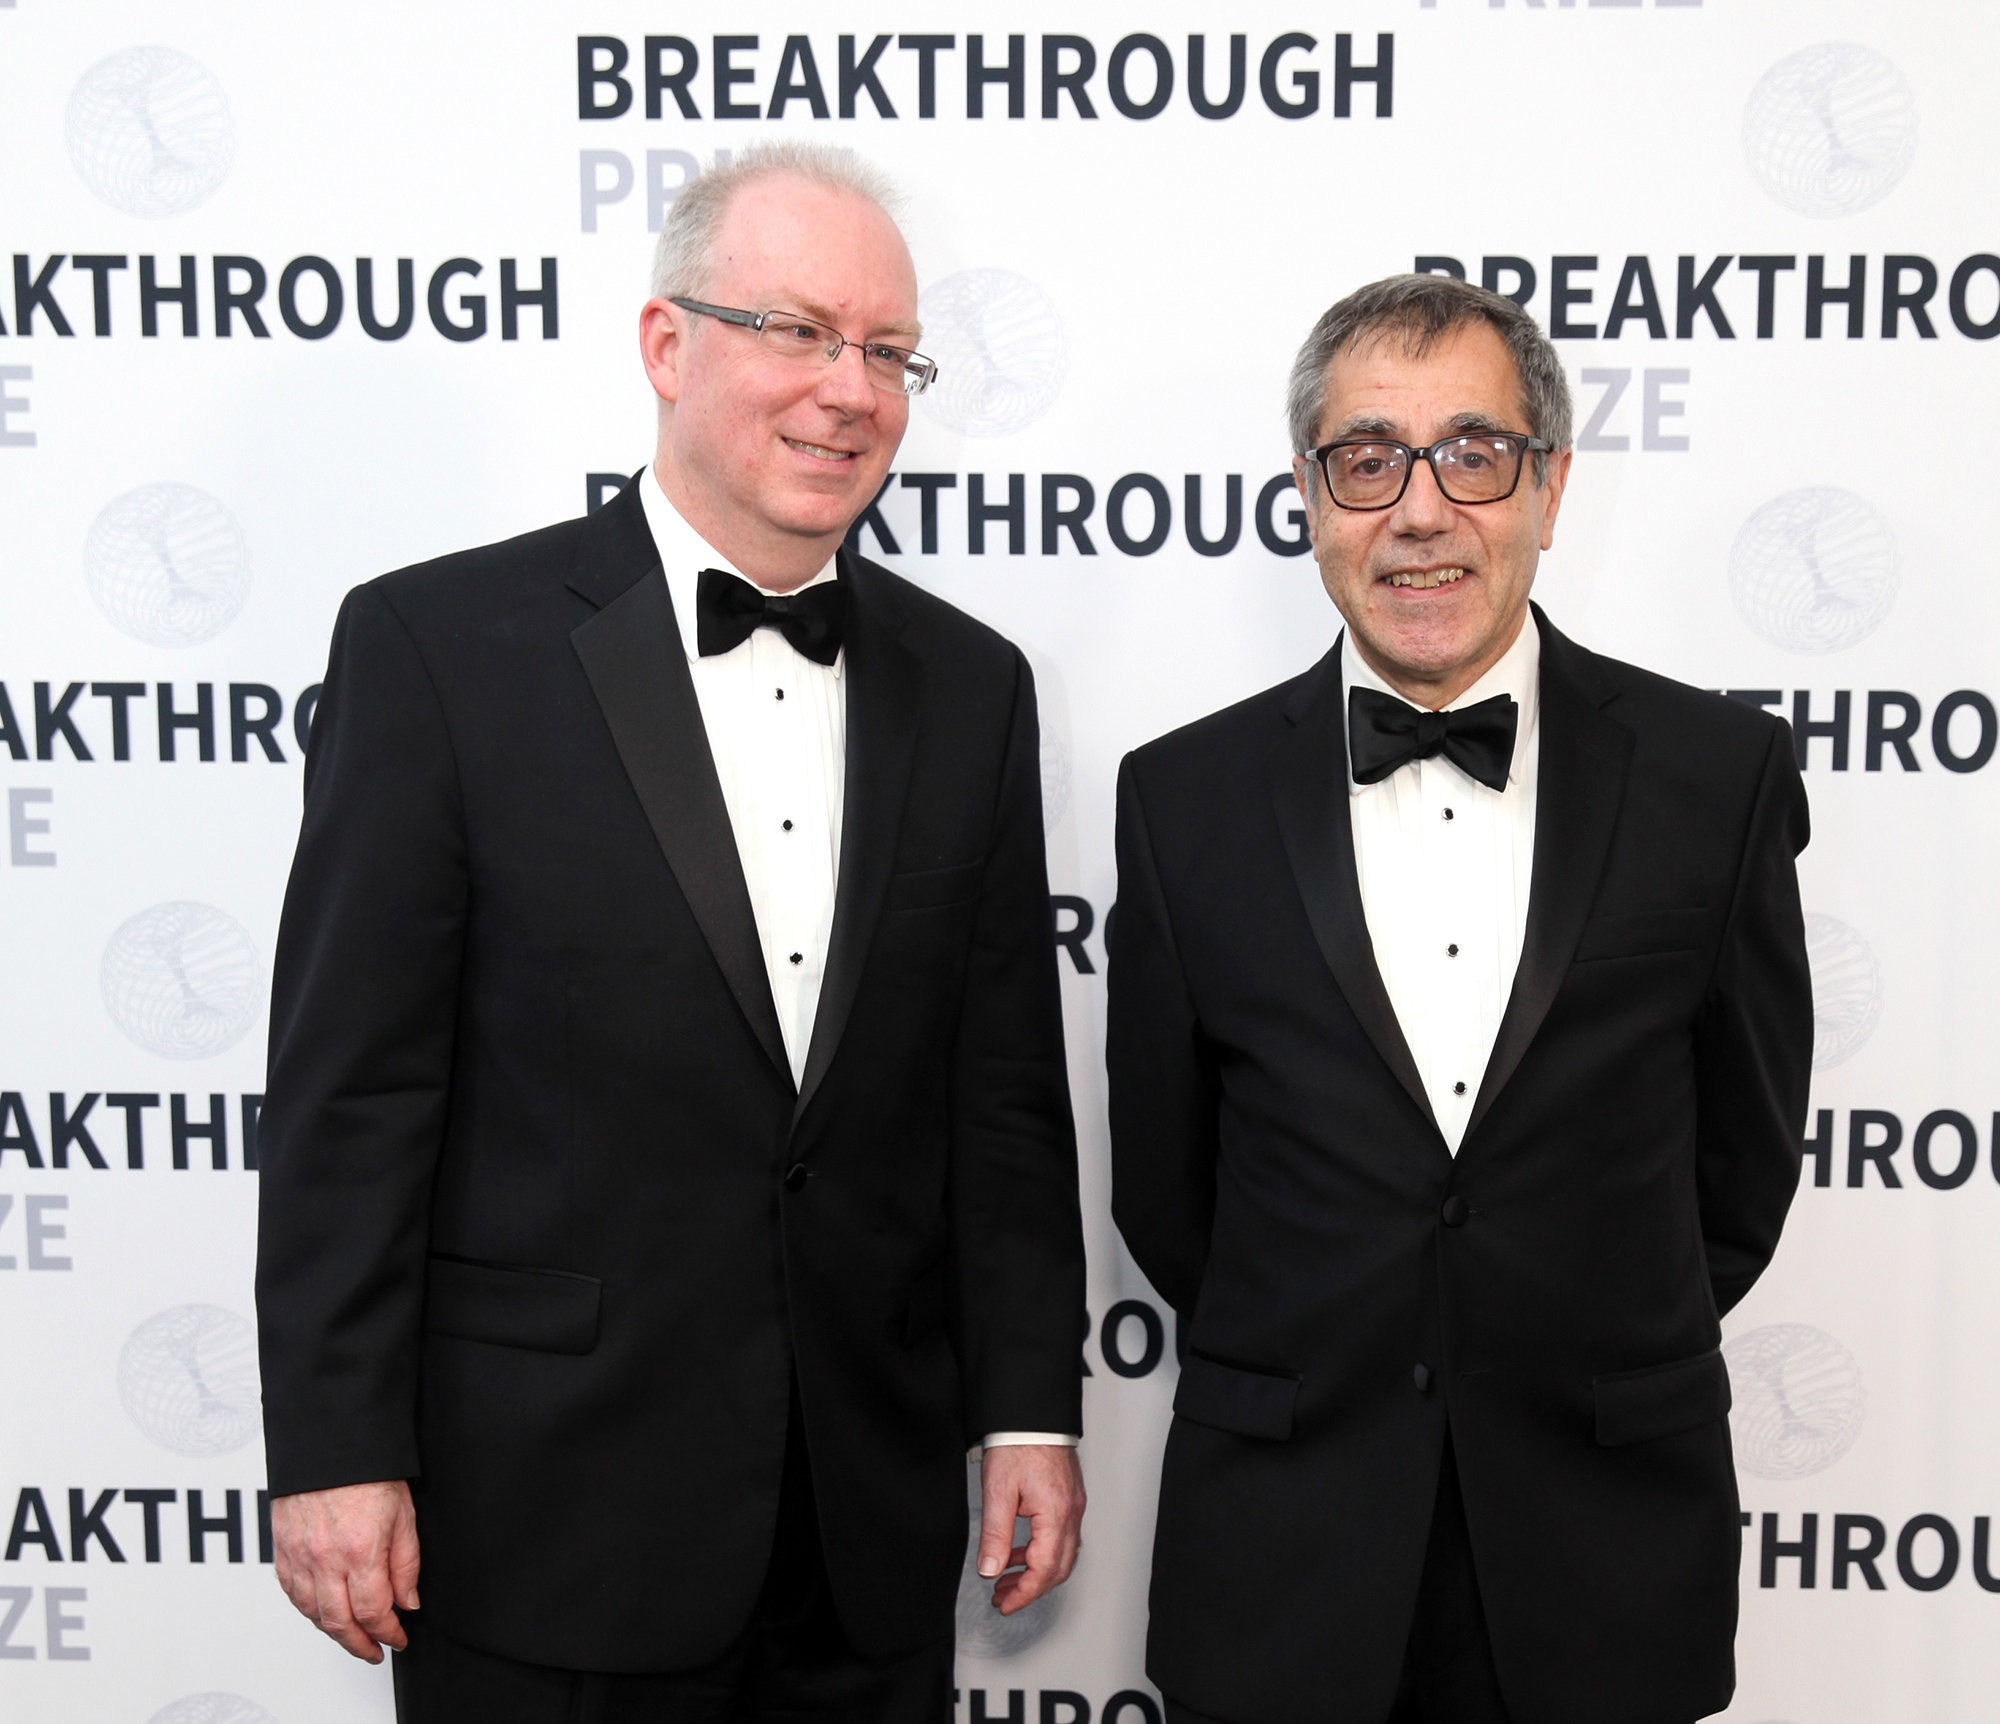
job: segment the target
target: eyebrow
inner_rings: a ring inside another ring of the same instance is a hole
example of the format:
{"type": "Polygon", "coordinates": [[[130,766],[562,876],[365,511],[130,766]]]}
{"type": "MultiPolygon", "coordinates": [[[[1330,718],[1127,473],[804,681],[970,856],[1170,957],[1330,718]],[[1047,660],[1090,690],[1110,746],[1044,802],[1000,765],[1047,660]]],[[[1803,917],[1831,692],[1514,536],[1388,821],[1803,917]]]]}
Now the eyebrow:
{"type": "MultiPolygon", "coordinates": [[[[791,294],[780,298],[780,308],[796,308],[800,313],[839,329],[839,315],[807,295],[791,294]]],[[[914,341],[921,336],[921,325],[906,320],[879,324],[865,333],[863,340],[873,339],[882,335],[903,335],[914,341]]]]}
{"type": "MultiPolygon", "coordinates": [[[[1403,442],[1403,428],[1394,421],[1379,415],[1363,414],[1350,419],[1336,429],[1329,441],[1341,441],[1376,437],[1403,442]]],[[[1509,427],[1489,413],[1468,409],[1451,417],[1437,433],[1440,438],[1484,433],[1510,431],[1509,427]]]]}

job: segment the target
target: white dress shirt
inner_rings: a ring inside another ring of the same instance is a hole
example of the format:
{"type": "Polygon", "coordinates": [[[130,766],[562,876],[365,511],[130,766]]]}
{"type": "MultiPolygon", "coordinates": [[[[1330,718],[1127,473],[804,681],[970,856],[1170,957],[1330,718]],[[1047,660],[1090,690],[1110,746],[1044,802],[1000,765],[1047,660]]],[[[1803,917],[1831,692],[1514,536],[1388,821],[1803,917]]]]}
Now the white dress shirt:
{"type": "MultiPolygon", "coordinates": [[[[1522,949],[1531,887],[1539,755],[1539,632],[1531,612],[1514,644],[1486,674],[1443,710],[1451,711],[1505,693],[1518,703],[1516,740],[1506,789],[1496,793],[1441,756],[1407,763],[1374,785],[1358,785],[1348,764],[1351,819],[1361,900],[1378,967],[1449,1150],[1458,1153],[1512,988],[1522,949]]],[[[1343,689],[1368,688],[1403,699],[1359,657],[1350,632],[1342,640],[1343,689]]]]}
{"type": "MultiPolygon", "coordinates": [[[[775,628],[759,628],[729,652],[703,657],[698,647],[697,594],[700,571],[711,568],[749,579],[678,514],[649,464],[640,478],[640,496],[665,577],[747,886],[794,1084],[802,1080],[823,983],[837,891],[844,793],[846,696],[844,650],[829,667],[801,655],[775,628]]],[[[985,1447],[1035,1443],[1074,1445],[1075,1436],[1003,1431],[986,1436],[985,1447]]],[[[831,559],[807,586],[839,578],[831,559]]]]}

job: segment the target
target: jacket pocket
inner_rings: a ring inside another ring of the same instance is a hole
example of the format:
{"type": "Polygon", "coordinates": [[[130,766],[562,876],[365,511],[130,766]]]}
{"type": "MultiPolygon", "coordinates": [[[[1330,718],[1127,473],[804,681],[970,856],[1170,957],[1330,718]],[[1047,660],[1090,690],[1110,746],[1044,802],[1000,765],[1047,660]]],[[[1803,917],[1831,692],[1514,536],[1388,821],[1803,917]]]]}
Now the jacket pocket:
{"type": "Polygon", "coordinates": [[[1585,922],[1575,954],[1575,962],[1634,957],[1701,949],[1706,943],[1709,913],[1702,906],[1594,916],[1585,922]]]}
{"type": "Polygon", "coordinates": [[[1231,1364],[1190,1349],[1183,1365],[1174,1401],[1175,1414],[1196,1423],[1229,1433],[1275,1441],[1287,1441],[1292,1433],[1294,1411],[1300,1380],[1295,1374],[1231,1364]]]}
{"type": "Polygon", "coordinates": [[[970,901],[978,896],[984,863],[977,861],[940,868],[902,872],[891,876],[886,885],[885,909],[890,912],[946,907],[970,901]]]}
{"type": "Polygon", "coordinates": [[[569,1272],[501,1266],[451,1256],[433,1255],[428,1262],[425,1325],[428,1332],[456,1338],[561,1354],[580,1355],[593,1351],[597,1340],[602,1282],[595,1278],[569,1272]]]}
{"type": "Polygon", "coordinates": [[[1627,1445],[1676,1434],[1725,1418],[1732,1405],[1729,1378],[1719,1347],[1691,1358],[1656,1366],[1593,1377],[1596,1441],[1605,1446],[1627,1445]]]}

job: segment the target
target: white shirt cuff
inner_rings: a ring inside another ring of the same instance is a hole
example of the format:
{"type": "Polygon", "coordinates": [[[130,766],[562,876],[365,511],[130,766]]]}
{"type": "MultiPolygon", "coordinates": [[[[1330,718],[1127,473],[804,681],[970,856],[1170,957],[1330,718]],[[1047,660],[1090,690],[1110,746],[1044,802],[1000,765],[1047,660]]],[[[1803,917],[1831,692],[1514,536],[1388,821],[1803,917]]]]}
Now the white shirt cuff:
{"type": "Polygon", "coordinates": [[[1076,1447],[1081,1439],[1075,1434],[1053,1433],[1026,1431],[1003,1431],[986,1434],[981,1445],[982,1449],[1013,1446],[1041,1445],[1067,1447],[1076,1447]]]}

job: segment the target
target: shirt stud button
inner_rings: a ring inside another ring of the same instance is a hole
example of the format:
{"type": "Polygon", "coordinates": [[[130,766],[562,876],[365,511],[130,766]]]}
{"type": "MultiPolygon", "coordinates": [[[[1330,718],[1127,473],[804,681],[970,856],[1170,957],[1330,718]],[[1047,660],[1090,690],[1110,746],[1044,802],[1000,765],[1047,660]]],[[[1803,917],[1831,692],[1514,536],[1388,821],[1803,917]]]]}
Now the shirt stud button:
{"type": "Polygon", "coordinates": [[[793,830],[794,825],[793,821],[789,819],[785,819],[782,823],[782,829],[788,832],[793,830]]]}
{"type": "Polygon", "coordinates": [[[782,701],[786,698],[784,688],[779,688],[775,690],[775,700],[782,701]]]}
{"type": "Polygon", "coordinates": [[[1448,944],[1447,951],[1447,956],[1455,958],[1459,953],[1459,948],[1456,943],[1448,944]]]}
{"type": "Polygon", "coordinates": [[[803,953],[795,952],[789,955],[789,962],[794,965],[798,965],[802,963],[803,959],[803,953]]]}
{"type": "Polygon", "coordinates": [[[1462,1080],[1454,1083],[1453,1088],[1453,1093],[1458,1096],[1463,1096],[1466,1092],[1467,1085],[1462,1080]]]}
{"type": "Polygon", "coordinates": [[[1452,822],[1455,818],[1455,814],[1453,808],[1447,807],[1442,810],[1442,817],[1445,822],[1452,822]]]}

